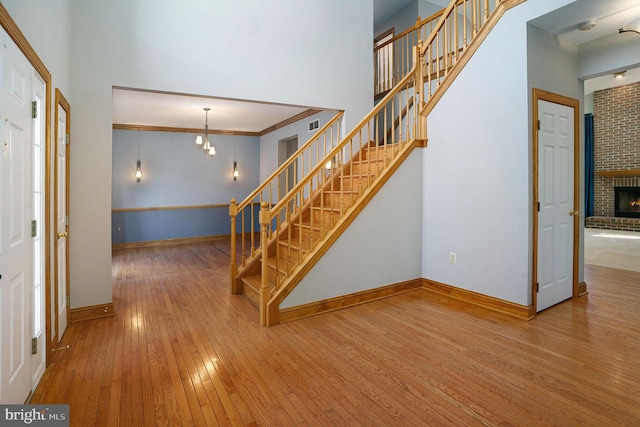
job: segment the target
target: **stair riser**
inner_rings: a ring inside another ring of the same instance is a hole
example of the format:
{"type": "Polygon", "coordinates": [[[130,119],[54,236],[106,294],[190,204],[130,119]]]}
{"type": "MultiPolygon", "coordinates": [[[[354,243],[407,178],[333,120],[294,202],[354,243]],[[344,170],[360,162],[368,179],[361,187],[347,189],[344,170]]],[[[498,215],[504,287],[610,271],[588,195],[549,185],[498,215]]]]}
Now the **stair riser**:
{"type": "Polygon", "coordinates": [[[373,176],[344,176],[338,181],[334,184],[335,191],[339,191],[341,187],[343,191],[356,191],[360,192],[361,188],[367,185],[367,177],[369,180],[369,182],[372,182],[374,178],[373,176]]]}
{"type": "MultiPolygon", "coordinates": [[[[283,279],[287,273],[291,273],[295,268],[298,264],[292,259],[288,264],[286,259],[281,259],[278,268],[279,271],[278,276],[279,280],[283,279]]],[[[268,272],[269,282],[273,285],[276,281],[276,269],[275,260],[270,260],[268,268],[268,272]]]]}
{"type": "Polygon", "coordinates": [[[259,308],[259,294],[258,290],[253,288],[253,286],[241,278],[237,280],[243,281],[242,282],[243,292],[243,294],[256,308],[259,308]]]}
{"type": "Polygon", "coordinates": [[[358,196],[358,194],[347,193],[343,191],[342,196],[339,191],[335,191],[332,193],[325,193],[324,197],[324,201],[325,207],[329,207],[338,208],[341,206],[345,209],[349,207],[354,203],[358,196]]]}
{"type": "Polygon", "coordinates": [[[280,249],[281,253],[283,250],[288,251],[290,246],[292,247],[291,251],[296,251],[300,249],[304,251],[308,251],[311,246],[311,242],[310,235],[304,236],[299,235],[292,233],[292,236],[281,236],[279,240],[280,249]]]}
{"type": "Polygon", "coordinates": [[[350,174],[354,176],[373,174],[375,175],[379,173],[384,167],[384,161],[368,162],[360,162],[352,164],[350,174]]]}
{"type": "Polygon", "coordinates": [[[340,217],[340,213],[338,212],[331,211],[327,209],[322,210],[318,208],[313,208],[312,210],[313,220],[314,224],[322,225],[323,228],[326,229],[337,222],[340,217]]]}
{"type": "Polygon", "coordinates": [[[398,146],[389,144],[390,145],[380,146],[365,149],[361,158],[361,160],[383,160],[386,156],[390,159],[394,151],[398,150],[398,146]]]}

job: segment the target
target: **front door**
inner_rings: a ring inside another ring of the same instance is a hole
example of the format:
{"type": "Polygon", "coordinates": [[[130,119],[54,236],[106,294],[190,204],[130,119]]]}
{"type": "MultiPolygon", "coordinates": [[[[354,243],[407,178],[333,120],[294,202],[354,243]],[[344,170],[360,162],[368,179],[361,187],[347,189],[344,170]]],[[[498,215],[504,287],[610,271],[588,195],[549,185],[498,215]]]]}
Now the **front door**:
{"type": "Polygon", "coordinates": [[[564,105],[543,100],[538,100],[538,187],[537,267],[537,312],[567,299],[573,297],[574,235],[575,196],[574,191],[574,108],[564,105]]]}
{"type": "MultiPolygon", "coordinates": [[[[32,86],[33,68],[4,29],[0,29],[0,58],[2,79],[0,83],[1,146],[2,154],[0,165],[0,204],[1,208],[0,225],[0,305],[1,309],[0,326],[2,333],[0,341],[0,403],[23,403],[30,393],[32,382],[31,341],[34,306],[32,253],[33,249],[32,228],[33,208],[32,143],[32,86]]],[[[36,223],[33,227],[43,227],[36,223]]]]}
{"type": "Polygon", "coordinates": [[[56,230],[55,265],[55,285],[54,300],[56,317],[54,322],[56,339],[52,344],[57,346],[62,339],[68,323],[69,304],[68,263],[69,259],[68,234],[68,180],[69,154],[69,104],[60,91],[56,88],[56,123],[55,130],[56,136],[55,157],[56,161],[55,168],[55,208],[56,230]]]}

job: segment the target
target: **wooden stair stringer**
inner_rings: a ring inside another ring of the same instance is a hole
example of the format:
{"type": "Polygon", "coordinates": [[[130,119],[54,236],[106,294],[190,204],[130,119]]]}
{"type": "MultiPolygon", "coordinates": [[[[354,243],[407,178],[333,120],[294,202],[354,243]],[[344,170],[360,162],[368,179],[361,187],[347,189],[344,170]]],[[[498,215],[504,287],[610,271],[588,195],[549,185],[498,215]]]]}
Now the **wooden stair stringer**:
{"type": "Polygon", "coordinates": [[[267,305],[267,326],[272,326],[279,323],[279,307],[283,300],[288,296],[338,239],[386,183],[418,144],[420,140],[411,140],[404,148],[388,165],[388,166],[362,194],[356,202],[326,235],[313,251],[309,253],[302,264],[298,265],[280,285],[279,289],[272,295],[267,305]]]}

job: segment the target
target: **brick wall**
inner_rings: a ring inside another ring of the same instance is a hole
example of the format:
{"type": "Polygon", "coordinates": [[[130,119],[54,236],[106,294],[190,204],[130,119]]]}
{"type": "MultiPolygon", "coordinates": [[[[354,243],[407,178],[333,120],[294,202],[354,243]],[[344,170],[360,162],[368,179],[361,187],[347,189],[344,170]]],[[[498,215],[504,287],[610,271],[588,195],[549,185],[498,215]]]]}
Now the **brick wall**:
{"type": "MultiPolygon", "coordinates": [[[[594,92],[594,194],[594,216],[614,217],[614,185],[621,186],[619,178],[598,176],[597,171],[604,171],[640,169],[640,82],[594,92]]],[[[624,186],[632,186],[639,181],[636,178],[624,181],[624,186]]]]}

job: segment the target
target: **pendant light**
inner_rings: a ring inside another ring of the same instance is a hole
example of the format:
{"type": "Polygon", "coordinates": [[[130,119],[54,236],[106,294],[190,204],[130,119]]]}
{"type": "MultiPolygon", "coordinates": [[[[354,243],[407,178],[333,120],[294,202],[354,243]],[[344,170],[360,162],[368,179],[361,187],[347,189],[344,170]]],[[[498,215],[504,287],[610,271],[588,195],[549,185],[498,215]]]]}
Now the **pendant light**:
{"type": "Polygon", "coordinates": [[[205,111],[205,119],[204,136],[197,135],[195,143],[196,145],[201,146],[209,157],[215,156],[215,148],[209,140],[208,129],[208,113],[210,110],[210,108],[206,107],[202,109],[205,111]]]}

